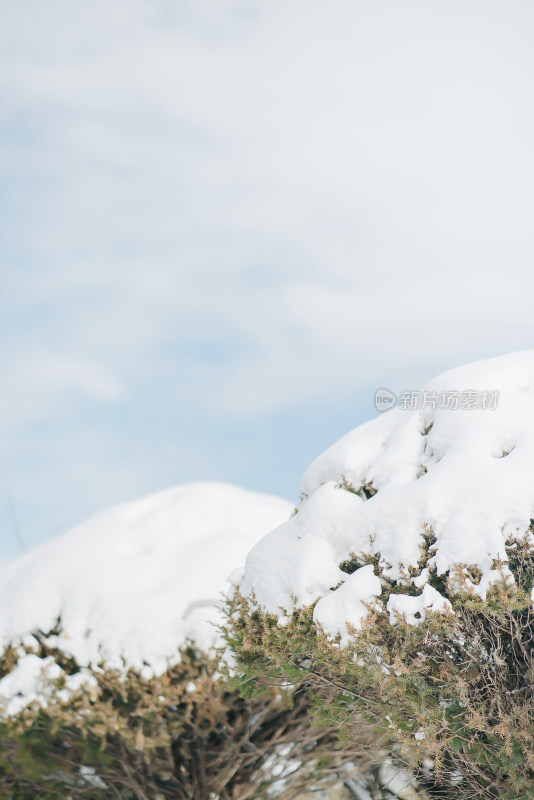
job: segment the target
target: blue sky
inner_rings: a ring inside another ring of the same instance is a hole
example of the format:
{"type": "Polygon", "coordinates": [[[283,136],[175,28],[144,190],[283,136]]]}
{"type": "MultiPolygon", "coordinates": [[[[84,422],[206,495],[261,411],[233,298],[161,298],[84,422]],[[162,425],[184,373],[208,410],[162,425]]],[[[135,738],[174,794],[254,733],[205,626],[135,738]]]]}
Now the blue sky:
{"type": "Polygon", "coordinates": [[[372,416],[375,387],[418,388],[436,373],[461,363],[533,345],[534,108],[531,102],[533,7],[529,2],[453,0],[367,3],[362,0],[238,2],[230,0],[96,0],[74,4],[63,0],[0,0],[3,21],[0,32],[0,399],[0,557],[6,557],[39,542],[108,505],[187,480],[221,479],[297,499],[300,476],[311,459],[342,433],[372,416]]]}

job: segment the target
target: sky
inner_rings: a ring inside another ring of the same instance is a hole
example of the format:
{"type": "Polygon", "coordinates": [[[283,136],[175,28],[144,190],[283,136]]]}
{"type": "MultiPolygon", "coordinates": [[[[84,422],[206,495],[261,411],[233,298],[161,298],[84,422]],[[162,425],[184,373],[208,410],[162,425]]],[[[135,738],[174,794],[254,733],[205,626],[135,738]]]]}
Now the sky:
{"type": "Polygon", "coordinates": [[[328,0],[79,0],[0,0],[0,559],[11,557],[110,505],[189,480],[218,479],[298,500],[300,477],[311,460],[346,431],[374,416],[375,388],[417,389],[439,372],[470,361],[533,346],[534,234],[534,105],[532,101],[534,5],[526,0],[328,0]]]}

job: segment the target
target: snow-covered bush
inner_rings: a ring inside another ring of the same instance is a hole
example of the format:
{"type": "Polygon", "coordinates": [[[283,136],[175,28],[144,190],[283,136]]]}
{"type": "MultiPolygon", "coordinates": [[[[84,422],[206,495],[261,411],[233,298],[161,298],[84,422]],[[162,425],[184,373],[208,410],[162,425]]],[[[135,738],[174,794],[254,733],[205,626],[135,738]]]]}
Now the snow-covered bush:
{"type": "Polygon", "coordinates": [[[335,737],[332,727],[310,728],[306,692],[298,693],[291,705],[274,686],[260,698],[244,700],[224,675],[217,626],[226,578],[262,534],[289,517],[293,506],[280,499],[221,484],[189,484],[105,512],[0,570],[0,796],[17,800],[57,797],[136,800],[205,800],[212,798],[239,800],[262,796],[269,788],[279,796],[293,790],[335,737]]]}
{"type": "MultiPolygon", "coordinates": [[[[311,728],[307,711],[308,699],[305,692],[298,693],[291,704],[272,688],[267,696],[245,700],[218,675],[219,662],[191,649],[182,649],[180,661],[158,675],[147,678],[132,669],[125,673],[110,669],[88,668],[92,681],[65,696],[63,680],[48,686],[47,705],[31,704],[17,714],[0,721],[0,797],[19,800],[54,799],[58,797],[134,800],[205,800],[210,797],[222,800],[244,800],[266,796],[288,798],[307,781],[319,758],[334,748],[335,729],[327,726],[311,728]]],[[[44,648],[40,656],[55,659],[61,654],[44,648]]],[[[72,661],[66,669],[75,670],[79,667],[72,661]]]]}
{"type": "Polygon", "coordinates": [[[534,533],[534,350],[458,368],[435,379],[419,394],[406,392],[401,405],[344,437],[311,465],[303,479],[303,498],[296,515],[261,540],[250,553],[231,606],[229,637],[238,652],[243,676],[248,681],[266,672],[317,687],[321,712],[350,736],[362,715],[383,732],[383,741],[402,752],[414,767],[456,798],[528,798],[534,793],[533,635],[534,533]]]}

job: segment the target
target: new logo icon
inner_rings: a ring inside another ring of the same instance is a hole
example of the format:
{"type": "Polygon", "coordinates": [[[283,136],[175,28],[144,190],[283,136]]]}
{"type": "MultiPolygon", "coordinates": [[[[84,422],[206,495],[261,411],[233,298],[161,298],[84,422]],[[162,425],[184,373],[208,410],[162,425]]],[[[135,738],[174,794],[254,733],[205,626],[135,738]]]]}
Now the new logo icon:
{"type": "Polygon", "coordinates": [[[376,409],[380,412],[387,411],[395,405],[396,401],[396,397],[394,393],[389,390],[385,388],[380,388],[376,390],[375,397],[375,405],[376,409]]]}

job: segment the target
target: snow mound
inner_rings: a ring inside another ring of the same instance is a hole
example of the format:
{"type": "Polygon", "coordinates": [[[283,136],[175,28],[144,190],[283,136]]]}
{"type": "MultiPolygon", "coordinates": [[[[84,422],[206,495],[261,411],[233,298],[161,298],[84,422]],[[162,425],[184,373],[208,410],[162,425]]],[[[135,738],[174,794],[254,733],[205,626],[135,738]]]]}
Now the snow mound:
{"type": "MultiPolygon", "coordinates": [[[[261,540],[249,553],[240,589],[245,595],[254,592],[258,603],[273,614],[291,610],[294,598],[299,607],[317,602],[316,618],[329,634],[339,633],[344,622],[358,623],[361,603],[373,601],[377,587],[361,569],[349,577],[339,566],[353,554],[380,554],[385,573],[396,580],[406,568],[417,567],[421,558],[424,532],[435,537],[427,564],[442,575],[458,563],[478,566],[483,577],[473,589],[483,597],[492,581],[498,576],[493,559],[506,560],[505,540],[526,535],[534,514],[534,349],[467,365],[444,373],[424,387],[414,408],[398,406],[347,434],[312,463],[302,478],[303,500],[297,514],[261,540]]],[[[445,610],[445,605],[427,591],[416,610],[420,613],[430,606],[445,610]]],[[[424,592],[429,570],[425,569],[413,583],[424,592]]]]}
{"type": "MultiPolygon", "coordinates": [[[[219,602],[229,573],[244,562],[247,552],[263,534],[289,517],[294,506],[283,499],[221,483],[189,483],[104,511],[0,570],[0,647],[21,643],[31,648],[32,632],[50,633],[60,618],[60,635],[47,637],[47,643],[74,657],[81,667],[105,661],[108,666],[148,666],[155,671],[163,671],[169,661],[176,661],[178,648],[189,638],[203,649],[209,649],[217,639],[214,624],[220,620],[219,602]]],[[[28,655],[28,665],[24,668],[24,656],[19,662],[19,672],[30,680],[39,665],[28,655]]]]}

